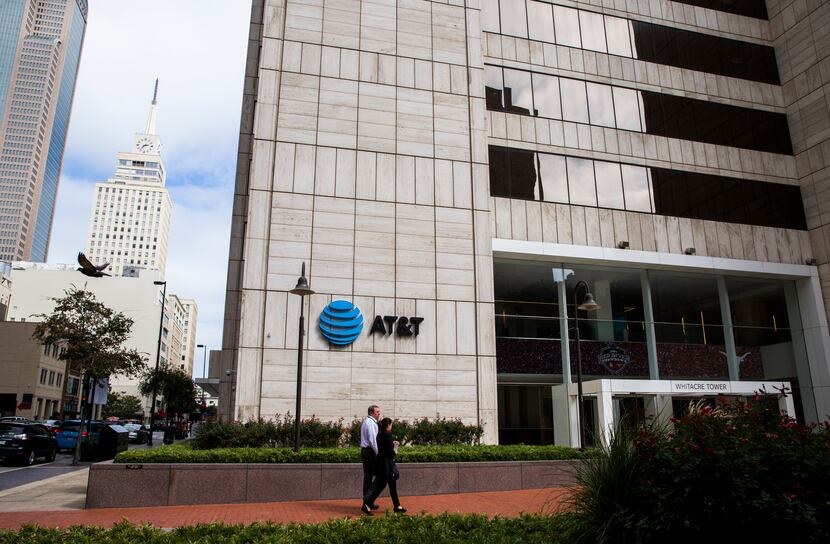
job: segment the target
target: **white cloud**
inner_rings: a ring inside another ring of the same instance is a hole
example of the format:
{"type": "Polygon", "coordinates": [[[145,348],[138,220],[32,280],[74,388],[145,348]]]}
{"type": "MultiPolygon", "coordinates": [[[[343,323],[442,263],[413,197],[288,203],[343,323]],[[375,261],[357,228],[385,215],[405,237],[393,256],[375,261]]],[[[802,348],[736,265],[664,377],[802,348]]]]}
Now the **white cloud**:
{"type": "Polygon", "coordinates": [[[111,167],[115,152],[130,148],[133,133],[145,129],[154,78],[160,78],[158,129],[165,146],[165,156],[172,174],[179,163],[190,165],[188,157],[198,153],[203,168],[235,159],[248,32],[250,0],[203,0],[91,0],[88,24],[74,103],[68,153],[74,160],[105,168],[111,167]]]}
{"type": "Polygon", "coordinates": [[[55,264],[70,264],[76,262],[77,253],[84,250],[95,180],[77,178],[62,174],[59,185],[58,204],[56,211],[51,234],[49,257],[49,262],[55,264]]]}
{"type": "MultiPolygon", "coordinates": [[[[116,152],[130,150],[134,133],[144,131],[155,77],[160,78],[157,133],[161,136],[170,192],[174,203],[167,270],[168,290],[184,298],[194,298],[199,306],[197,342],[215,350],[221,347],[225,287],[236,154],[251,0],[90,0],[89,20],[76,88],[49,254],[49,263],[71,263],[84,247],[94,184],[112,176],[116,152]]],[[[195,354],[195,375],[201,376],[202,353],[195,354]]]]}

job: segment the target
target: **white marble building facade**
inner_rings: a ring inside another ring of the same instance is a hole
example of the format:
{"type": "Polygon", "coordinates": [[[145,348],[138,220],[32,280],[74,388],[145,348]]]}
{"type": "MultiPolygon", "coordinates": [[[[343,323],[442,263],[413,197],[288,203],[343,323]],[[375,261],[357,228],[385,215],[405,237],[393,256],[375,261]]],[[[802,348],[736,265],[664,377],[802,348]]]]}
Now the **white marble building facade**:
{"type": "MultiPolygon", "coordinates": [[[[787,185],[801,184],[797,156],[668,137],[504,111],[488,111],[485,99],[485,66],[507,68],[780,113],[790,113],[781,86],[648,62],[483,29],[485,17],[492,24],[493,1],[359,0],[254,0],[243,104],[220,377],[221,414],[230,418],[270,417],[294,411],[299,298],[290,294],[304,261],[314,295],[306,299],[307,333],[302,414],[331,419],[359,417],[374,402],[393,418],[454,417],[485,426],[485,441],[498,440],[497,380],[493,261],[514,256],[563,262],[626,263],[644,267],[650,263],[684,272],[722,266],[734,273],[767,274],[798,281],[802,314],[818,411],[830,410],[827,322],[816,267],[804,264],[825,254],[814,249],[814,231],[678,217],[645,212],[490,196],[489,145],[787,185]],[[333,347],[318,333],[317,318],[324,306],[336,298],[354,302],[367,318],[364,334],[348,348],[333,347]],[[423,316],[418,337],[367,334],[374,315],[423,316]],[[628,242],[632,254],[618,254],[621,240],[628,242]]],[[[769,46],[783,31],[778,23],[664,0],[631,2],[555,0],[552,4],[769,46]]]]}

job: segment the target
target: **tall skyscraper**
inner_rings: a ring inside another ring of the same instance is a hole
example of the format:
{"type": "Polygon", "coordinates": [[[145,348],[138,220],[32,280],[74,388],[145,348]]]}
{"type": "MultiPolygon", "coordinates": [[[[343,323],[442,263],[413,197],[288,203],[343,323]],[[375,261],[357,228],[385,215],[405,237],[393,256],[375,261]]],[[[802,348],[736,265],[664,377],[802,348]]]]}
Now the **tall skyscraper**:
{"type": "Polygon", "coordinates": [[[156,131],[158,79],[156,82],[145,132],[135,133],[132,151],[117,153],[115,175],[106,182],[97,183],[93,198],[92,208],[85,253],[95,263],[111,262],[110,273],[121,276],[125,268],[158,269],[164,277],[168,247],[168,238],[172,204],[168,191],[165,187],[166,175],[161,155],[162,143],[156,131]]]}
{"type": "Polygon", "coordinates": [[[46,261],[62,161],[77,73],[86,28],[87,0],[3,0],[0,4],[0,261],[26,260],[46,261]]]}
{"type": "Polygon", "coordinates": [[[474,2],[375,1],[253,0],[228,272],[223,349],[219,366],[220,416],[245,420],[295,410],[300,302],[307,304],[301,413],[333,420],[362,414],[374,402],[391,418],[449,417],[483,425],[485,442],[581,444],[580,419],[588,442],[604,439],[618,419],[680,415],[691,399],[790,389],[780,406],[803,421],[823,421],[830,412],[830,214],[830,125],[828,65],[830,2],[777,0],[660,0],[633,2],[502,0],[474,2]],[[303,269],[315,293],[302,298],[293,294],[303,269]]]}

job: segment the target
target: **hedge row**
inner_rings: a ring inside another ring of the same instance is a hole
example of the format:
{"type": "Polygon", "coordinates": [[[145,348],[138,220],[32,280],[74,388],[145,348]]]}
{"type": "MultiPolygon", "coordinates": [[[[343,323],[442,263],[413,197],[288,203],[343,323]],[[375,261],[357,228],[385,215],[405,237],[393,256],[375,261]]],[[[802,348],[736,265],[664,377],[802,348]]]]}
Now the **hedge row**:
{"type": "MultiPolygon", "coordinates": [[[[184,445],[173,445],[149,449],[137,449],[119,453],[115,459],[116,463],[318,463],[360,463],[360,448],[309,448],[296,452],[287,448],[220,448],[208,450],[196,450],[184,445]]],[[[492,446],[416,446],[402,447],[398,454],[398,461],[403,463],[444,462],[513,461],[577,459],[597,455],[594,449],[583,454],[577,449],[558,446],[528,446],[524,445],[492,446]]]]}
{"type": "MultiPolygon", "coordinates": [[[[194,449],[203,449],[251,447],[292,447],[295,439],[295,419],[289,414],[282,416],[277,414],[274,420],[257,419],[241,422],[210,421],[199,426],[194,441],[194,449]]],[[[468,425],[457,419],[436,418],[432,420],[423,418],[414,421],[394,420],[392,432],[402,445],[427,445],[478,444],[484,429],[478,425],[468,425]]],[[[360,427],[363,419],[356,419],[346,426],[343,419],[335,421],[323,421],[313,416],[300,422],[302,447],[313,447],[326,448],[340,446],[358,446],[360,441],[360,427]]]]}
{"type": "Polygon", "coordinates": [[[481,515],[399,516],[391,514],[353,520],[332,520],[322,524],[286,525],[255,523],[247,526],[214,524],[183,527],[168,531],[147,526],[134,526],[127,523],[121,523],[108,530],[92,527],[73,527],[69,529],[47,529],[29,526],[16,531],[0,531],[0,544],[100,543],[105,544],[176,544],[229,542],[291,544],[326,542],[335,542],[345,544],[387,544],[391,543],[418,544],[468,543],[473,544],[521,544],[529,542],[566,543],[575,542],[570,516],[526,516],[518,518],[489,518],[481,515]]]}

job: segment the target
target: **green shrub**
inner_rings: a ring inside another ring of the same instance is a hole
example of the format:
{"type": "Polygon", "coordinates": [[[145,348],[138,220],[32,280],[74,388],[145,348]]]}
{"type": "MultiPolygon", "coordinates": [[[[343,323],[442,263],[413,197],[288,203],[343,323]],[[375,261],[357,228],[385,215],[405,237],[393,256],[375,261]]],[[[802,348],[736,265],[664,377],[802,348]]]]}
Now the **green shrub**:
{"type": "Polygon", "coordinates": [[[413,515],[405,516],[388,515],[369,518],[332,520],[321,524],[287,524],[255,523],[248,525],[205,524],[183,527],[168,531],[147,526],[134,526],[124,522],[108,530],[95,527],[74,527],[67,529],[50,529],[28,526],[16,531],[0,531],[0,544],[16,544],[23,543],[40,544],[90,542],[105,544],[174,544],[235,542],[255,544],[264,543],[292,544],[319,542],[382,544],[398,543],[411,544],[442,544],[459,543],[480,544],[544,542],[553,544],[574,542],[566,536],[569,519],[563,515],[551,517],[539,516],[523,516],[519,518],[490,518],[486,516],[445,514],[438,516],[413,515]]]}
{"type": "MultiPolygon", "coordinates": [[[[287,414],[281,418],[278,414],[275,420],[256,419],[245,422],[228,422],[216,421],[206,422],[200,425],[193,441],[193,448],[200,449],[262,447],[289,447],[294,445],[295,436],[294,419],[291,415],[287,414]]],[[[343,432],[343,421],[324,422],[313,416],[309,419],[304,419],[301,423],[301,447],[333,447],[339,445],[343,432]]]]}
{"type": "Polygon", "coordinates": [[[632,437],[620,432],[595,462],[587,462],[577,477],[583,488],[576,495],[576,507],[585,533],[597,542],[694,542],[714,538],[720,541],[757,541],[830,542],[830,425],[804,426],[781,414],[775,397],[757,396],[752,402],[723,402],[714,408],[700,403],[670,428],[643,427],[632,437]]]}
{"type": "MultiPolygon", "coordinates": [[[[433,420],[424,418],[411,422],[404,420],[392,420],[392,433],[402,445],[456,445],[465,444],[469,445],[478,444],[484,431],[480,425],[471,425],[465,424],[459,419],[437,418],[433,420]]],[[[360,440],[360,429],[363,419],[354,419],[347,430],[347,443],[352,446],[359,446],[360,440]]]]}
{"type": "Polygon", "coordinates": [[[581,526],[581,531],[590,541],[599,543],[612,542],[635,542],[634,526],[643,517],[648,492],[645,488],[646,482],[647,465],[634,446],[631,430],[622,427],[610,438],[610,443],[602,448],[600,455],[588,459],[576,468],[577,487],[572,498],[574,510],[579,513],[577,517],[581,526]]]}
{"type": "MultiPolygon", "coordinates": [[[[197,450],[184,445],[179,444],[151,449],[136,449],[118,453],[114,462],[135,464],[142,463],[360,463],[360,449],[355,447],[337,448],[304,448],[297,453],[287,448],[218,448],[206,450],[197,450]]],[[[534,446],[512,445],[508,446],[406,446],[399,450],[398,459],[401,463],[502,461],[578,459],[597,454],[592,450],[583,455],[578,449],[556,446],[534,446]]]]}

